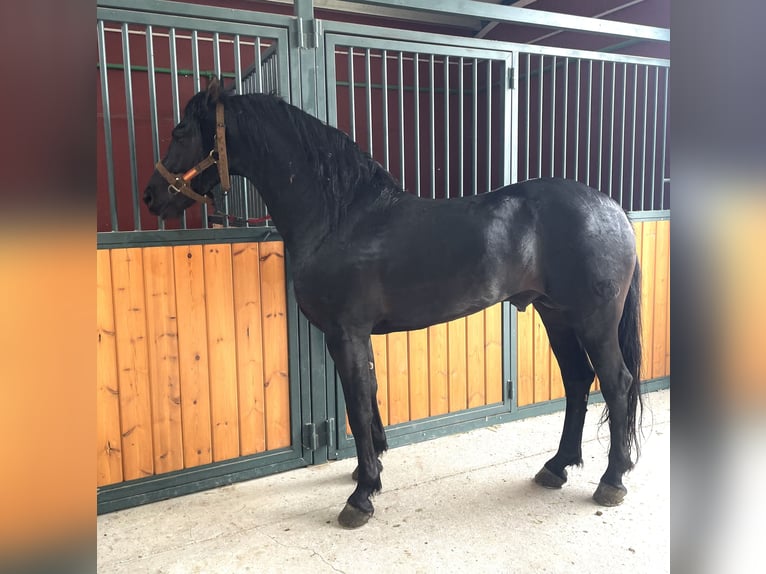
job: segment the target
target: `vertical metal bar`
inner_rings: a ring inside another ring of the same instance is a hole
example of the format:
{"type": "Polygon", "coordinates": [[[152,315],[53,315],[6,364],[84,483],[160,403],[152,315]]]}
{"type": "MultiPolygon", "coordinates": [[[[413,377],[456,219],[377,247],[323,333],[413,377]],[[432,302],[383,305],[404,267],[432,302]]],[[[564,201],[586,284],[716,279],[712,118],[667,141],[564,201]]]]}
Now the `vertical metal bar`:
{"type": "Polygon", "coordinates": [[[656,152],[658,132],[658,107],[659,103],[658,99],[659,93],[659,67],[655,67],[655,83],[654,106],[653,138],[652,161],[652,180],[650,209],[654,208],[655,185],[657,177],[656,176],[656,152]]]}
{"type": "Polygon", "coordinates": [[[104,123],[104,133],[107,176],[108,193],[110,205],[110,211],[111,231],[119,231],[116,202],[116,194],[114,180],[114,170],[112,142],[110,106],[107,74],[104,24],[102,20],[97,21],[99,61],[99,68],[101,84],[102,108],[104,123]]]}
{"type": "Polygon", "coordinates": [[[550,175],[551,177],[555,176],[555,135],[556,113],[555,103],[556,101],[556,62],[557,56],[553,56],[551,71],[552,75],[551,94],[551,131],[550,154],[550,175]]]}
{"type": "Polygon", "coordinates": [[[406,180],[405,176],[406,172],[405,163],[405,142],[404,119],[404,86],[403,63],[403,51],[398,53],[398,95],[399,117],[399,134],[400,138],[399,145],[399,153],[400,179],[402,188],[406,190],[406,180]]]}
{"type": "Polygon", "coordinates": [[[472,184],[471,195],[476,195],[478,192],[478,62],[477,58],[473,58],[472,65],[472,119],[473,130],[472,147],[472,184]]]}
{"type": "Polygon", "coordinates": [[[492,188],[491,178],[492,172],[492,148],[491,144],[492,128],[491,106],[492,90],[492,59],[487,59],[487,76],[486,80],[487,84],[487,101],[486,108],[487,112],[486,133],[486,142],[487,174],[486,191],[490,191],[492,188]]]}
{"type": "Polygon", "coordinates": [[[131,190],[134,213],[134,225],[136,230],[141,230],[140,199],[139,201],[136,150],[135,123],[133,106],[132,83],[130,51],[128,23],[123,23],[121,31],[122,35],[122,42],[125,88],[127,125],[130,157],[131,185],[131,190]]]}
{"type": "Polygon", "coordinates": [[[350,132],[351,137],[355,142],[356,138],[355,111],[355,96],[354,63],[353,65],[354,49],[350,45],[348,48],[348,71],[349,93],[350,132]]]}
{"type": "Polygon", "coordinates": [[[255,67],[254,71],[255,87],[255,92],[259,93],[263,92],[263,80],[262,76],[261,55],[261,41],[259,35],[255,39],[255,44],[254,48],[255,52],[255,58],[254,63],[255,67]]]}
{"type": "Polygon", "coordinates": [[[637,136],[636,131],[637,97],[638,68],[637,64],[634,64],[634,79],[633,102],[633,112],[631,138],[631,172],[630,183],[630,205],[629,209],[633,211],[634,199],[635,167],[635,145],[637,136]]]}
{"type": "Polygon", "coordinates": [[[531,53],[526,53],[526,106],[525,121],[526,125],[525,144],[525,180],[530,179],[530,166],[529,162],[530,154],[530,126],[531,122],[530,113],[530,108],[531,60],[531,53]]]}
{"type": "Polygon", "coordinates": [[[220,46],[220,37],[218,32],[213,33],[214,62],[214,72],[217,77],[221,80],[221,69],[220,46]]]}
{"type": "MultiPolygon", "coordinates": [[[[198,33],[195,29],[191,34],[192,63],[193,79],[194,90],[196,94],[201,89],[200,82],[199,55],[198,33]]],[[[207,204],[202,204],[201,206],[202,220],[207,227],[208,215],[208,211],[207,204]]],[[[164,221],[160,220],[163,226],[164,226],[164,221]]]]}
{"type": "Polygon", "coordinates": [[[417,196],[421,198],[421,181],[420,152],[420,112],[419,108],[420,98],[419,71],[419,53],[413,53],[414,79],[414,104],[415,120],[414,124],[415,128],[414,132],[415,138],[415,191],[417,196]]]}
{"type": "Polygon", "coordinates": [[[200,91],[200,80],[199,57],[198,34],[197,30],[193,30],[191,34],[192,50],[192,58],[193,80],[195,93],[200,91]]]}
{"type": "Polygon", "coordinates": [[[372,110],[372,93],[371,78],[370,55],[370,48],[365,48],[365,75],[366,115],[367,131],[368,151],[371,156],[374,156],[373,133],[372,110]]]}
{"type": "Polygon", "coordinates": [[[642,157],[641,180],[640,190],[641,194],[640,203],[640,209],[644,211],[646,190],[645,186],[646,164],[646,155],[647,139],[646,128],[648,109],[648,93],[649,65],[644,65],[644,107],[642,133],[643,137],[642,146],[642,157]]]}
{"type": "Polygon", "coordinates": [[[544,59],[544,55],[540,54],[539,79],[539,93],[538,142],[538,177],[542,177],[542,162],[543,140],[542,134],[543,132],[543,91],[544,59]]]}
{"type": "Polygon", "coordinates": [[[160,160],[159,137],[157,114],[156,86],[155,81],[155,68],[153,44],[153,33],[151,24],[146,26],[147,71],[149,96],[150,102],[150,123],[151,127],[153,156],[155,164],[160,160]]]}
{"type": "MultiPolygon", "coordinates": [[[[159,134],[157,111],[157,104],[155,74],[155,68],[153,44],[153,30],[151,25],[146,25],[146,32],[147,62],[147,71],[150,106],[150,122],[151,126],[153,155],[155,165],[160,159],[159,134]]],[[[164,220],[157,216],[157,224],[159,229],[165,229],[164,220]]]]}
{"type": "Polygon", "coordinates": [[[626,106],[627,84],[627,65],[622,63],[623,79],[622,101],[621,122],[621,139],[620,162],[619,196],[619,204],[624,207],[624,163],[625,141],[626,106]]]}
{"type": "Polygon", "coordinates": [[[598,176],[598,188],[603,191],[602,172],[603,146],[603,128],[604,106],[604,80],[605,64],[603,60],[601,61],[600,88],[599,113],[599,150],[597,166],[598,176]]]}
{"type": "Polygon", "coordinates": [[[242,94],[242,72],[241,65],[240,42],[240,35],[235,33],[233,47],[234,55],[235,77],[235,88],[237,94],[242,94]]]}
{"type": "Polygon", "coordinates": [[[459,197],[464,197],[464,191],[464,133],[464,58],[461,56],[458,63],[459,68],[458,97],[459,101],[458,110],[459,142],[459,157],[458,161],[459,173],[459,197]]]}
{"type": "Polygon", "coordinates": [[[563,123],[562,168],[562,177],[567,178],[567,150],[568,144],[567,140],[568,102],[569,76],[569,59],[567,56],[564,63],[564,88],[563,92],[564,96],[563,113],[563,123]]]}
{"type": "MultiPolygon", "coordinates": [[[[665,176],[666,160],[667,136],[668,97],[669,73],[669,68],[665,68],[664,104],[663,107],[663,129],[661,174],[660,183],[661,181],[660,196],[660,209],[663,209],[665,197],[665,176]]],[[[652,205],[652,209],[654,209],[654,205],[652,205]]]]}
{"type": "Polygon", "coordinates": [[[575,125],[575,140],[574,151],[575,155],[574,164],[575,165],[574,172],[574,179],[578,181],[579,173],[579,156],[580,118],[581,92],[581,60],[577,58],[577,69],[576,82],[577,86],[576,91],[576,102],[575,125]]]}
{"type": "Polygon", "coordinates": [[[170,28],[169,33],[169,46],[171,81],[171,92],[173,112],[173,120],[174,124],[178,124],[180,121],[180,108],[178,84],[178,75],[176,47],[176,39],[175,28],[170,28]]]}
{"type": "MultiPolygon", "coordinates": [[[[180,108],[178,84],[178,71],[176,45],[176,32],[175,28],[169,28],[169,49],[171,73],[171,92],[173,111],[173,118],[174,124],[180,123],[180,108]]],[[[183,229],[187,229],[186,211],[183,211],[181,217],[181,224],[183,229]]]]}
{"type": "Polygon", "coordinates": [[[434,54],[430,54],[429,59],[429,121],[430,143],[431,188],[431,198],[436,198],[436,164],[435,141],[435,80],[434,76],[435,60],[434,54]]]}
{"type": "MultiPolygon", "coordinates": [[[[518,141],[519,137],[518,120],[519,115],[518,110],[519,89],[509,83],[502,86],[501,91],[503,95],[503,121],[501,131],[501,138],[503,142],[502,152],[504,165],[501,185],[505,186],[518,181],[518,141]],[[502,134],[507,134],[504,138],[502,134]]],[[[506,59],[506,69],[503,78],[509,77],[508,75],[516,73],[519,68],[519,53],[515,50],[510,58],[506,59]]]]}
{"type": "Polygon", "coordinates": [[[614,127],[615,105],[616,72],[616,62],[612,62],[612,67],[611,103],[610,114],[610,134],[609,157],[609,196],[613,198],[613,175],[614,153],[614,127]]]}
{"type": "MultiPolygon", "coordinates": [[[[244,223],[245,227],[251,227],[247,221],[249,212],[249,206],[247,190],[247,183],[242,177],[236,177],[236,193],[233,198],[237,201],[237,213],[242,215],[245,221],[244,223]]],[[[241,47],[240,35],[235,33],[233,46],[234,54],[235,78],[235,85],[236,93],[240,95],[243,94],[242,76],[241,47]]]]}
{"type": "Polygon", "coordinates": [[[589,60],[588,85],[588,104],[587,109],[586,146],[587,153],[586,158],[586,184],[590,186],[590,172],[591,150],[591,137],[592,125],[591,127],[592,120],[591,116],[592,108],[592,83],[593,61],[589,60]]]}
{"type": "Polygon", "coordinates": [[[449,100],[449,92],[450,88],[449,75],[449,56],[444,56],[444,146],[444,167],[443,171],[444,177],[444,198],[450,198],[450,125],[449,100]]]}
{"type": "Polygon", "coordinates": [[[382,52],[382,103],[383,123],[384,159],[384,166],[386,170],[390,169],[389,119],[388,100],[388,93],[387,50],[383,49],[382,52]]]}

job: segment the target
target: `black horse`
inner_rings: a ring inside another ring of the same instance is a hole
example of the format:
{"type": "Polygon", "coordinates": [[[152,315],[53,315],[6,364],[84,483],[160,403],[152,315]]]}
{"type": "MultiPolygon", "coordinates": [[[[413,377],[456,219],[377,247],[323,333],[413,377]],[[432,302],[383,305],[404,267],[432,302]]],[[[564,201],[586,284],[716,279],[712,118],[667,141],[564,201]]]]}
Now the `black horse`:
{"type": "Polygon", "coordinates": [[[632,226],[623,210],[607,196],[580,183],[562,179],[534,179],[475,196],[445,200],[421,199],[403,191],[396,180],[346,135],[270,94],[233,95],[215,80],[188,102],[182,121],[176,126],[166,155],[149,181],[143,198],[151,212],[165,218],[178,216],[229,174],[206,168],[205,157],[227,154],[230,173],[247,177],[261,193],[291,256],[296,299],[305,316],[325,333],[327,345],[340,376],[358,457],[357,484],[338,520],[345,528],[364,525],[374,512],[370,497],[381,489],[379,456],[388,446],[376,399],[377,387],[370,335],[417,329],[468,315],[505,299],[523,311],[530,302],[542,317],[562,373],[566,394],[566,415],[558,451],[534,478],[544,487],[559,488],[567,481],[566,466],[582,464],[581,441],[590,387],[597,373],[606,405],[611,438],[608,465],[592,498],[607,506],[621,503],[627,491],[621,477],[633,467],[632,450],[638,455],[637,412],[640,401],[640,275],[632,226]],[[189,170],[198,161],[204,167],[189,170]]]}

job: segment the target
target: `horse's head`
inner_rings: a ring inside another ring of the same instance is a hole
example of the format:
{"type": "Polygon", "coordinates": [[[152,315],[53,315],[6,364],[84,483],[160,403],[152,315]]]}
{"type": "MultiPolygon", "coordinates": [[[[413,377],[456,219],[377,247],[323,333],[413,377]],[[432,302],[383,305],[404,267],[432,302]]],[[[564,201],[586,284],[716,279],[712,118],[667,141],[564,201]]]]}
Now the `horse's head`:
{"type": "Polygon", "coordinates": [[[197,200],[212,205],[211,192],[220,179],[218,170],[212,168],[218,158],[216,143],[216,107],[225,95],[218,79],[214,78],[208,84],[207,89],[197,94],[190,99],[185,109],[183,119],[173,128],[171,141],[165,156],[158,164],[148,183],[143,196],[143,200],[150,212],[163,218],[177,218],[197,200]]]}

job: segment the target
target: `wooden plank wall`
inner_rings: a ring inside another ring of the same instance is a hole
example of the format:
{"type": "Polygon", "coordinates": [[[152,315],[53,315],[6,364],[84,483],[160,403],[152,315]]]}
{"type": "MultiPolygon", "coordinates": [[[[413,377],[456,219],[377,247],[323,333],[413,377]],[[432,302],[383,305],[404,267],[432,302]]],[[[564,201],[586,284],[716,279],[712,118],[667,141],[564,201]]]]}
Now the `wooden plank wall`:
{"type": "Polygon", "coordinates": [[[502,402],[502,328],[501,305],[497,304],[471,316],[416,331],[372,336],[378,383],[378,403],[384,425],[391,425],[490,404],[502,402]]]}
{"type": "Polygon", "coordinates": [[[283,244],[279,242],[111,249],[97,251],[97,485],[106,485],[288,446],[290,442],[286,299],[283,244]]]}
{"type": "MultiPolygon", "coordinates": [[[[643,346],[642,381],[670,376],[669,266],[670,240],[670,220],[634,222],[638,249],[642,270],[642,342],[643,346]]],[[[560,370],[551,350],[545,329],[538,315],[530,305],[525,312],[518,312],[518,405],[523,406],[547,401],[565,396],[560,370]]],[[[593,387],[598,390],[598,379],[593,387]]]]}

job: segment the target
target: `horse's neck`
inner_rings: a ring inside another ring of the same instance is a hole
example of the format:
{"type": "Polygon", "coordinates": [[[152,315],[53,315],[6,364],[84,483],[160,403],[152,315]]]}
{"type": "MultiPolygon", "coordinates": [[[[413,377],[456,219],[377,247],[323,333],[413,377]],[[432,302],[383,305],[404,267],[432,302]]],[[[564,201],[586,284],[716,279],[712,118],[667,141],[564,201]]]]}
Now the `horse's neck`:
{"type": "Polygon", "coordinates": [[[311,169],[297,161],[291,161],[290,157],[299,157],[298,154],[269,154],[266,162],[259,162],[253,158],[258,156],[257,152],[236,157],[231,166],[232,171],[247,178],[257,189],[267,206],[275,226],[282,236],[293,258],[298,258],[305,254],[313,251],[318,243],[330,232],[330,214],[333,206],[327,204],[327,198],[316,187],[316,182],[311,178],[311,169]]]}

